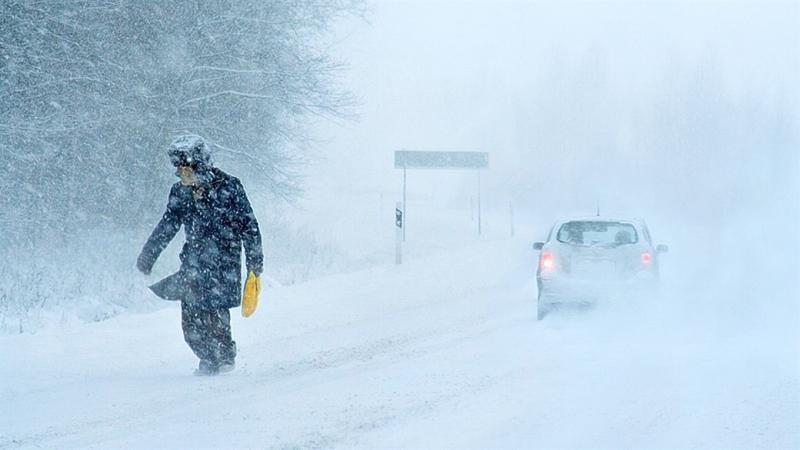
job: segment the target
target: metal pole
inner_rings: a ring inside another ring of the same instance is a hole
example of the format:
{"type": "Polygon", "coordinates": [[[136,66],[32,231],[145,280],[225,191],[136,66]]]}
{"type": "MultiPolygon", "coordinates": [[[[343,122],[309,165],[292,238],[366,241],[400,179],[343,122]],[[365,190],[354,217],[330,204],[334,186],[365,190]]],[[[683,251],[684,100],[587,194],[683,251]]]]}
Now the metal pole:
{"type": "Polygon", "coordinates": [[[472,196],[470,196],[470,221],[473,222],[474,222],[475,218],[474,205],[474,197],[472,196]]]}
{"type": "Polygon", "coordinates": [[[478,192],[477,196],[478,210],[478,235],[481,235],[481,181],[480,174],[481,172],[479,167],[478,172],[478,192]]]}
{"type": "Polygon", "coordinates": [[[406,227],[405,225],[407,221],[406,212],[405,208],[407,204],[406,195],[406,184],[407,179],[406,174],[406,168],[404,165],[403,170],[403,193],[402,208],[403,216],[402,239],[404,243],[406,240],[406,227]]]}

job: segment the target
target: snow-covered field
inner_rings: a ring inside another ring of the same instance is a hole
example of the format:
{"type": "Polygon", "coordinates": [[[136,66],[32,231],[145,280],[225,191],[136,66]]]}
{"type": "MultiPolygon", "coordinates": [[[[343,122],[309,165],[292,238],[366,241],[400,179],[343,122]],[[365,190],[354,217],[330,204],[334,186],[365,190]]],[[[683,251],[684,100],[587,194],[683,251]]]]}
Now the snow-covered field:
{"type": "MultiPolygon", "coordinates": [[[[235,372],[217,377],[193,377],[196,360],[181,339],[179,308],[175,304],[154,313],[123,315],[104,322],[45,330],[35,335],[0,336],[0,448],[740,448],[800,448],[800,387],[797,321],[791,317],[770,324],[769,315],[753,321],[739,320],[716,299],[665,293],[661,300],[642,307],[605,305],[590,311],[570,312],[535,321],[534,255],[526,239],[487,239],[409,259],[402,267],[390,263],[364,270],[325,277],[295,286],[267,289],[257,314],[245,320],[234,310],[233,332],[240,350],[235,372]]],[[[741,299],[730,299],[734,309],[741,299]]]]}

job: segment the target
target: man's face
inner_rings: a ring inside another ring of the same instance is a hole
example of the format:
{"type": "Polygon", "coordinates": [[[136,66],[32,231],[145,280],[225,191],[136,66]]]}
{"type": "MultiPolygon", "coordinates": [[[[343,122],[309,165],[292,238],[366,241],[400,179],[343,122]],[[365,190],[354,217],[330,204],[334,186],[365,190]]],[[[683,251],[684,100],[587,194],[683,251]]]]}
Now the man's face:
{"type": "Polygon", "coordinates": [[[176,175],[180,178],[180,181],[183,186],[193,186],[197,184],[197,180],[195,176],[194,170],[188,166],[178,166],[176,171],[176,175]]]}

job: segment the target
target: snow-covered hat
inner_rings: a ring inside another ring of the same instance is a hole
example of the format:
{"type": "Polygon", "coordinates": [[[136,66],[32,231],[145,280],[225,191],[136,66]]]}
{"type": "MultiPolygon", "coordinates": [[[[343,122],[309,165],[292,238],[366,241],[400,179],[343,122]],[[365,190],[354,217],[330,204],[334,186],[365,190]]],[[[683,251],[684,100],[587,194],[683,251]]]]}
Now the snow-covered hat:
{"type": "Polygon", "coordinates": [[[189,166],[194,168],[211,166],[211,155],[208,147],[203,138],[197,135],[183,135],[174,139],[170,145],[168,152],[171,161],[174,166],[189,166]]]}

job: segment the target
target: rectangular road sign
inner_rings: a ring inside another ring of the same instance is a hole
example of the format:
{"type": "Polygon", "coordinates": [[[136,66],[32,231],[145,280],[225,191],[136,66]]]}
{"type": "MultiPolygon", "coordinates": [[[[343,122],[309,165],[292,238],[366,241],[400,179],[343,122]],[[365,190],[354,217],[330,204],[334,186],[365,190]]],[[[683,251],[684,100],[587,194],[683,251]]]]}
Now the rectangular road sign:
{"type": "Polygon", "coordinates": [[[488,167],[489,159],[487,152],[460,151],[413,151],[402,150],[394,152],[395,160],[395,168],[420,169],[476,169],[488,167]]]}

